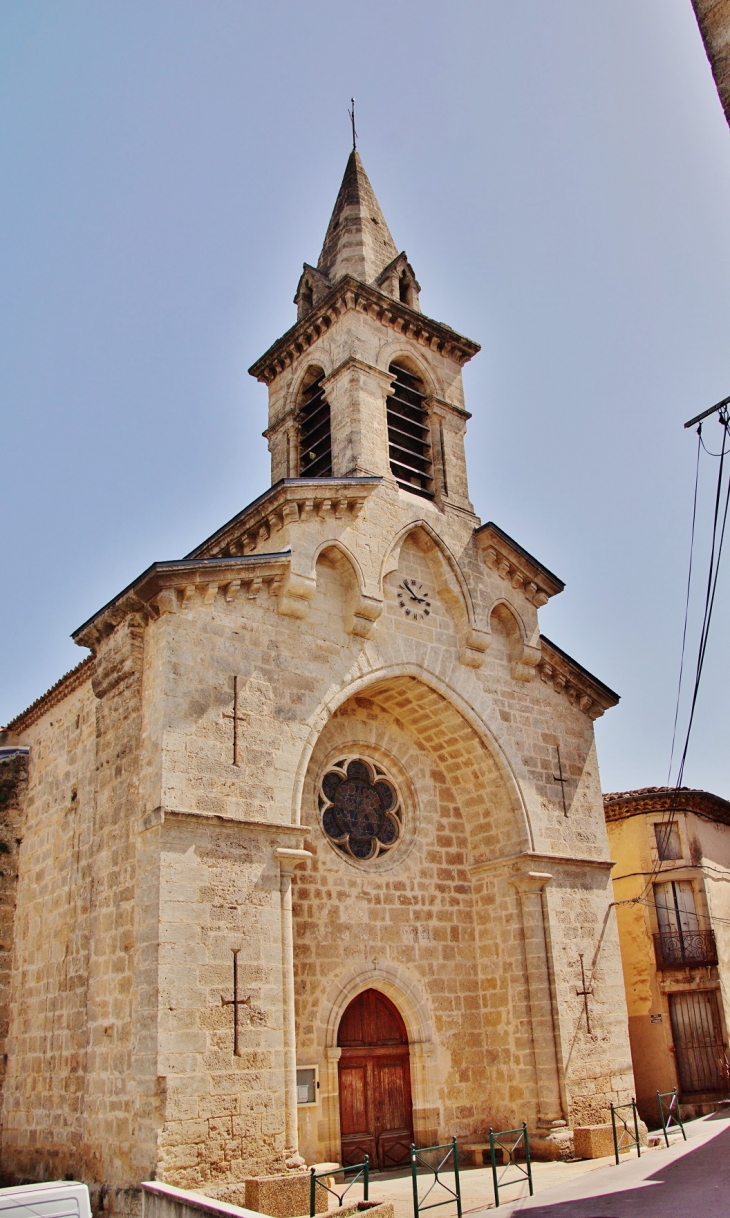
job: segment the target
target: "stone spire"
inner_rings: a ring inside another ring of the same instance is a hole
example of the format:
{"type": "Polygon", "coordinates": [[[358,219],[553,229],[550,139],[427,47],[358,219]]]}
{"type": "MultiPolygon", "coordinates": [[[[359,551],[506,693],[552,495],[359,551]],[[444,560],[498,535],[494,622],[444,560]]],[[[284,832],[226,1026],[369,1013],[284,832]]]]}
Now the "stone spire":
{"type": "Polygon", "coordinates": [[[350,275],[367,284],[374,282],[380,273],[399,255],[357,150],[353,150],[348,160],[344,176],[326,234],[317,268],[332,284],[346,275],[350,275]]]}

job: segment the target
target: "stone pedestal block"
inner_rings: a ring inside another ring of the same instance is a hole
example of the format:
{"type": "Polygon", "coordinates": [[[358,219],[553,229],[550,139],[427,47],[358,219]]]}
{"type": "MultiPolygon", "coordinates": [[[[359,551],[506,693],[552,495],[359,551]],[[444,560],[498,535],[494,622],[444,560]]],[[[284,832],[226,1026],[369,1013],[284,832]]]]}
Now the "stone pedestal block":
{"type": "Polygon", "coordinates": [[[591,1159],[615,1154],[614,1149],[612,1126],[607,1124],[577,1127],[574,1130],[574,1149],[575,1157],[579,1159],[591,1159]]]}
{"type": "MultiPolygon", "coordinates": [[[[284,1174],[247,1178],[245,1182],[246,1208],[276,1218],[296,1218],[309,1213],[310,1201],[310,1173],[298,1172],[284,1174]]],[[[326,1212],[328,1206],[328,1194],[323,1188],[316,1188],[316,1213],[326,1212]]]]}

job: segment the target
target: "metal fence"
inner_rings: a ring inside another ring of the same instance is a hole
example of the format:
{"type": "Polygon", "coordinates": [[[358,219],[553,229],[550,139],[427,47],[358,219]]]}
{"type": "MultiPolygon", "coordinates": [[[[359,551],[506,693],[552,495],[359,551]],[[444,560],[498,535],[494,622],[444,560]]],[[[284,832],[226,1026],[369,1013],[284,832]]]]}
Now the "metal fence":
{"type": "Polygon", "coordinates": [[[672,1091],[665,1093],[656,1092],[661,1124],[667,1148],[669,1144],[669,1132],[672,1127],[679,1128],[686,1142],[687,1138],[681,1115],[677,1090],[675,1087],[672,1091]]]}
{"type": "Polygon", "coordinates": [[[500,1207],[499,1189],[528,1180],[529,1194],[533,1196],[533,1187],[528,1133],[525,1121],[521,1128],[494,1133],[493,1127],[489,1128],[491,1165],[492,1169],[495,1207],[500,1207]],[[498,1147],[502,1152],[502,1173],[498,1172],[496,1157],[498,1147]],[[518,1173],[511,1179],[503,1179],[511,1168],[518,1173]],[[517,1159],[517,1154],[524,1152],[525,1160],[524,1167],[517,1159]],[[503,1141],[517,1137],[515,1142],[503,1141]]]}
{"type": "Polygon", "coordinates": [[[637,1109],[635,1100],[633,1097],[630,1103],[622,1105],[615,1105],[611,1102],[611,1116],[616,1164],[620,1162],[620,1152],[628,1152],[635,1147],[639,1158],[641,1153],[637,1109]],[[633,1125],[633,1133],[629,1125],[630,1120],[633,1125]]]}
{"type": "Polygon", "coordinates": [[[369,1156],[365,1155],[363,1163],[335,1169],[319,1174],[315,1174],[315,1167],[310,1168],[310,1218],[315,1218],[316,1210],[316,1190],[320,1187],[325,1193],[337,1197],[338,1207],[342,1207],[345,1196],[361,1177],[363,1181],[363,1200],[367,1201],[369,1197],[369,1156]],[[352,1172],[356,1173],[346,1186],[339,1192],[322,1181],[340,1174],[345,1175],[352,1172]]]}
{"type": "Polygon", "coordinates": [[[457,1142],[455,1136],[449,1144],[417,1149],[412,1142],[410,1150],[414,1213],[414,1218],[418,1218],[421,1212],[444,1205],[456,1203],[458,1218],[462,1218],[462,1214],[457,1142]],[[433,1177],[423,1196],[419,1195],[419,1179],[423,1179],[433,1177]],[[441,1177],[445,1171],[454,1173],[454,1186],[452,1189],[441,1177]],[[443,1191],[433,1194],[443,1199],[425,1203],[436,1187],[443,1191]],[[428,1155],[435,1159],[435,1166],[424,1157],[428,1155]],[[444,1191],[446,1196],[441,1196],[444,1191]]]}

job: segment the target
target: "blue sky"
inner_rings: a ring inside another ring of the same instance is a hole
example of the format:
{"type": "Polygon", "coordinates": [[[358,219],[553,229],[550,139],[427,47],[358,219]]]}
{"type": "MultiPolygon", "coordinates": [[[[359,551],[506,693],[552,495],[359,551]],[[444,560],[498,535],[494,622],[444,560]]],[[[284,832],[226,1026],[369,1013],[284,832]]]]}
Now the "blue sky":
{"type": "MultiPolygon", "coordinates": [[[[509,5],[493,0],[249,3],[242,0],[4,1],[0,11],[0,139],[2,258],[0,341],[4,523],[0,721],[7,721],[82,657],[68,634],[151,562],[182,555],[269,485],[265,390],[245,370],[294,320],[293,296],[303,260],[316,260],[349,150],[348,98],[357,96],[360,152],[398,247],[406,249],[422,287],[423,310],[482,343],[482,352],[466,370],[470,485],[476,512],[500,525],[566,581],[566,591],[541,612],[543,631],[623,695],[621,705],[596,724],[605,789],[661,784],[666,780],[683,614],[695,444],[682,422],[730,392],[730,140],[688,0],[526,0],[509,5]]],[[[730,797],[728,581],[723,578],[685,781],[730,797]]],[[[699,531],[708,534],[711,461],[707,457],[699,531]]]]}

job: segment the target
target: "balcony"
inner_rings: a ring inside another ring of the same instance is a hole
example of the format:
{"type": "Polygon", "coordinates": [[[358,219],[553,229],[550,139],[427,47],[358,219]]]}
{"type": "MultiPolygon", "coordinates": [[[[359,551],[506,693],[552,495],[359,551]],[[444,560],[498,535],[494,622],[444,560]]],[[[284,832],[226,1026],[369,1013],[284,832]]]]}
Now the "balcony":
{"type": "Polygon", "coordinates": [[[714,930],[699,931],[665,932],[654,934],[654,942],[657,965],[659,969],[682,967],[697,967],[705,965],[716,965],[718,961],[714,930]]]}

